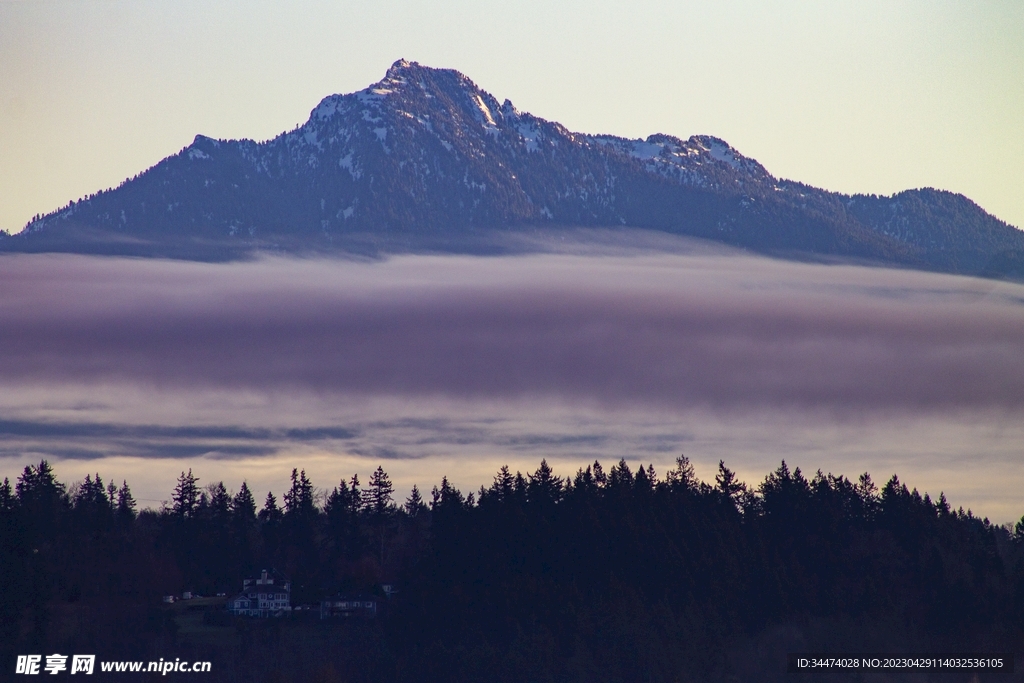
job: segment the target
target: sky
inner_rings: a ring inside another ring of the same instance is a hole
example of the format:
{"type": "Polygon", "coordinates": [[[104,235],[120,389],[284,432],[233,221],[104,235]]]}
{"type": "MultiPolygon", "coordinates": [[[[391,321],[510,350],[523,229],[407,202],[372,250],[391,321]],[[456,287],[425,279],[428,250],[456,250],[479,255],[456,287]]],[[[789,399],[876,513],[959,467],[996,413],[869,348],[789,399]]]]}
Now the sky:
{"type": "Polygon", "coordinates": [[[321,0],[0,0],[0,229],[19,231],[31,217],[118,183],[188,145],[196,135],[264,140],[304,122],[318,101],[329,94],[355,91],[381,79],[390,63],[402,57],[431,66],[459,69],[501,100],[509,97],[519,108],[581,132],[643,137],[653,133],[717,135],[779,176],[838,191],[886,194],[928,186],[964,193],[999,218],[1024,227],[1024,5],[1017,0],[853,0],[573,1],[411,0],[332,2],[321,0]]]}
{"type": "Polygon", "coordinates": [[[427,492],[445,476],[467,493],[489,482],[501,465],[532,473],[544,457],[563,477],[594,461],[652,465],[662,474],[684,453],[710,482],[721,459],[754,487],[785,458],[789,466],[856,477],[867,470],[881,484],[895,473],[910,485],[1004,524],[1024,515],[1024,285],[921,272],[779,261],[679,240],[676,249],[597,247],[591,244],[514,257],[400,256],[378,261],[267,259],[230,265],[61,255],[4,255],[0,262],[0,384],[0,477],[15,478],[25,466],[47,457],[65,482],[81,480],[88,472],[129,483],[145,507],[168,499],[178,473],[190,468],[206,484],[221,480],[234,491],[245,479],[260,497],[285,486],[292,467],[303,468],[322,490],[383,464],[403,497],[414,483],[427,492]]]}

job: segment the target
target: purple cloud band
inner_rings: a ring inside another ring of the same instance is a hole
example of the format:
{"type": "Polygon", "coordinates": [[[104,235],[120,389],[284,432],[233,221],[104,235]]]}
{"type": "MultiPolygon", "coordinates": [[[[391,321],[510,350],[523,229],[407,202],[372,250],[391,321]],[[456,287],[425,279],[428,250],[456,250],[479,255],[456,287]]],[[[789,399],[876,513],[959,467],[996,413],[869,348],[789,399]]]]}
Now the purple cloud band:
{"type": "Polygon", "coordinates": [[[907,294],[906,274],[875,270],[870,288],[858,283],[821,295],[821,266],[773,265],[755,279],[755,291],[736,283],[735,262],[723,257],[680,261],[686,277],[652,277],[649,264],[622,259],[582,259],[574,271],[533,278],[517,273],[515,260],[452,260],[448,274],[418,285],[415,277],[393,283],[380,272],[401,273],[404,266],[309,262],[208,266],[57,257],[19,257],[0,263],[0,381],[26,383],[127,382],[164,387],[315,391],[319,393],[500,398],[546,396],[610,406],[708,407],[722,409],[793,407],[834,411],[991,409],[1016,411],[1024,407],[1024,306],[1009,297],[981,299],[949,295],[947,276],[926,276],[907,294]],[[727,284],[703,288],[698,274],[727,284]],[[338,269],[356,272],[337,279],[338,269]]]}

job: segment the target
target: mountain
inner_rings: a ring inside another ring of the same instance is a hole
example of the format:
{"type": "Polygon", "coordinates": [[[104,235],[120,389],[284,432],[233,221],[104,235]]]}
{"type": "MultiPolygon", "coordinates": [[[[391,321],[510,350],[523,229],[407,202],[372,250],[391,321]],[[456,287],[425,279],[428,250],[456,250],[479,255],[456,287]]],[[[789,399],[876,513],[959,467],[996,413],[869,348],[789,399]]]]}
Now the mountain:
{"type": "Polygon", "coordinates": [[[653,135],[644,140],[574,133],[559,124],[517,110],[507,99],[502,104],[459,72],[400,60],[391,66],[383,80],[357,93],[325,97],[304,124],[267,142],[196,137],[191,145],[114,189],[92,195],[32,221],[23,232],[0,240],[0,250],[141,254],[207,259],[233,258],[257,250],[297,252],[421,249],[467,251],[494,248],[493,231],[581,226],[643,228],[719,241],[761,252],[805,258],[851,258],[961,273],[1024,276],[1024,233],[995,218],[961,195],[929,189],[907,191],[891,197],[837,194],[772,176],[764,167],[715,137],[653,135]]]}

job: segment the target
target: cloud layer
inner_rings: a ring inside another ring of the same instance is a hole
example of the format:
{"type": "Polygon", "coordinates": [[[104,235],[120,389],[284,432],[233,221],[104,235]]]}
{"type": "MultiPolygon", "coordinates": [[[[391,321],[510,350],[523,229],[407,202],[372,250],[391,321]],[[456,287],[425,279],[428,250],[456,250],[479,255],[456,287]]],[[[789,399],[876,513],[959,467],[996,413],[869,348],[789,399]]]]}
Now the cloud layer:
{"type": "Polygon", "coordinates": [[[218,266],[74,258],[16,258],[4,264],[0,284],[6,299],[0,310],[0,375],[7,381],[54,384],[118,381],[163,387],[385,395],[509,398],[544,396],[611,406],[711,407],[724,410],[764,407],[822,408],[833,412],[994,408],[1015,411],[1024,407],[1024,291],[1004,284],[998,294],[978,290],[993,285],[955,278],[880,270],[782,264],[752,258],[692,257],[594,258],[543,256],[500,259],[401,259],[381,264],[282,261],[218,266]]]}
{"type": "Polygon", "coordinates": [[[420,462],[408,470],[427,474],[430,458],[477,464],[489,472],[506,460],[616,458],[623,455],[668,462],[683,447],[697,459],[729,456],[762,471],[786,454],[804,453],[835,465],[838,452],[852,464],[921,467],[929,450],[952,472],[962,456],[997,467],[1021,456],[1019,416],[1024,408],[1024,286],[906,271],[790,263],[723,253],[622,253],[605,252],[486,258],[411,256],[375,262],[272,259],[224,265],[65,256],[11,256],[0,259],[0,447],[12,475],[22,462],[42,455],[67,461],[127,457],[185,463],[200,457],[228,460],[290,458],[334,452],[338,458],[420,462]]]}

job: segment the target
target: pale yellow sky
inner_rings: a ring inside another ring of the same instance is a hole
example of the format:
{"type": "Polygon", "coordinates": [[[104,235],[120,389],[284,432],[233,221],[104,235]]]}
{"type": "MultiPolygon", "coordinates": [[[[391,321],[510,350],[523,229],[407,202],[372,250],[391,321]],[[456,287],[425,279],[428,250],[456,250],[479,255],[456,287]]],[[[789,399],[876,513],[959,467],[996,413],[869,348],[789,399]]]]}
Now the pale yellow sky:
{"type": "Polygon", "coordinates": [[[838,191],[886,193],[927,185],[963,193],[1009,223],[1024,227],[1024,4],[1017,0],[781,0],[647,1],[497,2],[485,0],[411,0],[335,2],[324,0],[0,0],[0,229],[18,231],[34,214],[49,212],[75,198],[114,185],[188,145],[196,133],[217,137],[265,139],[303,122],[322,96],[356,90],[381,78],[389,64],[402,56],[432,66],[458,68],[500,99],[509,98],[520,108],[583,132],[632,136],[714,134],[763,163],[772,173],[838,191]]]}

